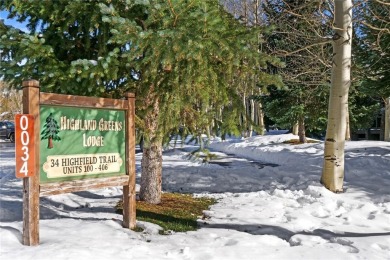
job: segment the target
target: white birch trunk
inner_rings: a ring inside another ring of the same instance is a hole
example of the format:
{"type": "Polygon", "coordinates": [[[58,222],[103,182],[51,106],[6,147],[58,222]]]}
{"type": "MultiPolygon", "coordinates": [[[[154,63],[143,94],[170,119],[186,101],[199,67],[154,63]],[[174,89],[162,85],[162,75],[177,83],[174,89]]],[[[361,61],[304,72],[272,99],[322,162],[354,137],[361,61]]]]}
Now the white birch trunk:
{"type": "Polygon", "coordinates": [[[255,103],[253,99],[251,99],[250,102],[250,112],[251,122],[249,128],[249,137],[252,137],[253,131],[253,125],[255,121],[255,103]]]}
{"type": "Polygon", "coordinates": [[[265,125],[264,122],[264,114],[262,106],[262,104],[259,100],[258,103],[258,125],[261,130],[261,131],[260,135],[264,135],[266,131],[265,125]]]}
{"type": "Polygon", "coordinates": [[[247,105],[246,102],[246,95],[244,91],[243,98],[243,104],[244,108],[242,114],[241,112],[242,120],[242,135],[245,139],[247,137],[247,133],[246,129],[245,129],[247,125],[246,122],[247,105]]]}
{"type": "Polygon", "coordinates": [[[347,104],[346,124],[346,130],[345,139],[346,141],[350,141],[351,139],[350,124],[349,109],[347,104]]]}
{"type": "Polygon", "coordinates": [[[384,141],[389,141],[390,143],[390,97],[386,99],[385,100],[385,118],[384,116],[385,124],[384,137],[384,141]]]}
{"type": "Polygon", "coordinates": [[[334,21],[335,31],[333,45],[333,52],[332,75],[331,81],[332,83],[329,102],[327,130],[325,142],[324,159],[321,183],[328,189],[334,192],[343,192],[344,168],[344,151],[346,131],[346,122],[348,110],[348,93],[350,85],[351,55],[352,25],[352,0],[335,0],[334,21]]]}
{"type": "Polygon", "coordinates": [[[293,126],[292,130],[292,134],[294,135],[298,135],[299,126],[298,128],[299,125],[297,121],[293,126]]]}

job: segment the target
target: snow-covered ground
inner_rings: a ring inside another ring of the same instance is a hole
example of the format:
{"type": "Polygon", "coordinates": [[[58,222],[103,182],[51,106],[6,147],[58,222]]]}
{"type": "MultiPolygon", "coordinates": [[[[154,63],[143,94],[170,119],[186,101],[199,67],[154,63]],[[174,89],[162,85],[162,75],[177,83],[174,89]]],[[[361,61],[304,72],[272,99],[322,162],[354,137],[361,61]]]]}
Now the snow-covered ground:
{"type": "MultiPolygon", "coordinates": [[[[390,259],[390,143],[374,141],[346,142],[346,159],[345,193],[335,194],[327,190],[319,183],[322,165],[323,143],[291,145],[281,143],[297,136],[272,132],[273,134],[242,139],[231,139],[225,142],[214,140],[209,147],[219,156],[210,165],[187,160],[187,156],[191,146],[186,146],[164,152],[163,191],[192,193],[196,196],[210,196],[218,199],[218,203],[205,212],[206,219],[199,219],[199,231],[161,235],[156,234],[157,227],[151,224],[138,222],[146,231],[139,233],[122,228],[120,215],[115,213],[114,207],[121,196],[121,186],[99,190],[57,195],[41,198],[40,245],[35,247],[21,245],[22,221],[22,181],[14,177],[13,147],[10,143],[0,142],[0,259],[51,259],[199,259],[344,259],[390,259]]],[[[139,175],[141,154],[137,153],[137,178],[139,175]]]]}

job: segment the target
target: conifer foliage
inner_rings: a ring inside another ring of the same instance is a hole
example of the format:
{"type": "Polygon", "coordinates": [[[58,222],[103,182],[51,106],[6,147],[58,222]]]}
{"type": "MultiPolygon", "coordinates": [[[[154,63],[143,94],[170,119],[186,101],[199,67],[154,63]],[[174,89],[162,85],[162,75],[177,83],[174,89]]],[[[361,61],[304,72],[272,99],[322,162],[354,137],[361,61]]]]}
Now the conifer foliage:
{"type": "MultiPolygon", "coordinates": [[[[138,27],[137,36],[132,43],[135,52],[129,52],[129,58],[139,76],[140,80],[134,82],[134,87],[140,95],[139,101],[143,104],[139,107],[143,120],[145,139],[142,166],[141,188],[140,195],[142,199],[155,203],[160,202],[162,143],[165,135],[180,126],[186,129],[191,133],[199,134],[204,133],[213,120],[223,122],[219,116],[223,110],[230,105],[236,106],[238,97],[236,88],[234,84],[236,77],[241,77],[247,74],[266,75],[267,62],[275,62],[271,57],[256,52],[252,47],[257,41],[257,30],[240,25],[233,17],[224,11],[216,1],[164,1],[159,4],[143,5],[139,4],[133,6],[134,10],[139,10],[138,16],[135,20],[138,27]]],[[[135,33],[126,26],[119,25],[115,40],[125,43],[129,35],[135,33]]],[[[115,22],[116,16],[108,13],[111,23],[115,22]]],[[[238,111],[233,108],[230,113],[238,111]]]]}
{"type": "Polygon", "coordinates": [[[357,28],[357,32],[355,54],[358,71],[358,75],[362,79],[357,89],[370,100],[358,108],[362,107],[372,113],[359,113],[371,118],[367,122],[370,124],[364,128],[370,128],[373,120],[379,114],[381,118],[381,129],[380,140],[390,141],[390,49],[390,5],[384,2],[374,1],[370,1],[363,5],[357,6],[356,11],[360,27],[357,28]],[[381,103],[385,105],[383,111],[376,107],[381,103]],[[377,103],[370,106],[369,105],[372,100],[377,103]],[[382,111],[382,113],[377,112],[382,111]]]}
{"type": "Polygon", "coordinates": [[[367,92],[386,98],[390,96],[390,47],[390,4],[374,1],[369,1],[362,7],[359,6],[358,12],[360,25],[358,29],[358,45],[356,51],[357,61],[361,68],[361,74],[363,74],[363,81],[367,92]]]}
{"type": "Polygon", "coordinates": [[[44,91],[74,94],[120,97],[124,91],[135,92],[137,103],[137,128],[144,136],[140,198],[154,204],[161,201],[162,155],[162,146],[168,135],[183,129],[189,133],[206,133],[212,125],[228,131],[233,128],[235,124],[227,125],[231,117],[238,117],[240,100],[234,83],[240,78],[251,77],[263,85],[273,84],[280,85],[280,79],[267,73],[267,65],[279,66],[278,60],[258,51],[258,36],[261,32],[259,27],[246,27],[228,13],[214,0],[154,0],[46,1],[44,5],[38,1],[4,0],[0,6],[1,10],[11,10],[11,15],[29,21],[30,33],[24,33],[1,24],[0,29],[2,35],[0,45],[6,55],[2,56],[4,65],[1,69],[8,81],[15,85],[27,78],[34,78],[40,81],[44,91]]]}
{"type": "Polygon", "coordinates": [[[124,61],[120,59],[121,46],[109,43],[110,25],[103,22],[101,12],[98,1],[46,1],[44,5],[39,1],[29,1],[7,0],[2,2],[0,9],[10,11],[10,18],[16,18],[20,21],[26,21],[29,32],[25,32],[0,24],[1,38],[0,47],[2,51],[2,73],[10,84],[14,86],[20,86],[22,81],[30,78],[39,79],[43,91],[49,92],[84,95],[102,96],[109,89],[123,86],[126,82],[123,76],[128,70],[118,64],[124,61]]]}

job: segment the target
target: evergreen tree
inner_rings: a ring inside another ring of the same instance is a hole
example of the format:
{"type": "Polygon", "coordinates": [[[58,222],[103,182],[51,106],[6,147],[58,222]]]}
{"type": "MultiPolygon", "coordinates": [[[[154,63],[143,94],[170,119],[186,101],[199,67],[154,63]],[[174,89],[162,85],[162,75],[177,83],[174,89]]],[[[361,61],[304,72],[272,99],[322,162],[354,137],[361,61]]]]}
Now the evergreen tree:
{"type": "MultiPolygon", "coordinates": [[[[170,133],[171,129],[183,124],[192,134],[202,132],[210,123],[226,106],[235,105],[238,95],[235,83],[238,77],[243,77],[254,74],[259,79],[269,77],[265,71],[268,62],[275,63],[273,59],[267,55],[259,53],[252,48],[257,40],[258,28],[249,28],[241,25],[215,1],[193,1],[191,6],[185,1],[170,1],[155,5],[137,5],[133,7],[142,11],[136,21],[141,30],[132,45],[136,48],[135,53],[130,53],[129,60],[133,60],[134,68],[139,74],[140,80],[134,82],[134,87],[141,96],[140,100],[142,104],[139,108],[142,114],[145,137],[142,165],[141,190],[140,194],[141,198],[149,202],[158,203],[160,199],[161,187],[161,172],[162,142],[166,133],[170,133]]],[[[126,32],[129,30],[127,26],[123,27],[118,26],[116,41],[127,41],[126,32]]],[[[111,15],[111,23],[115,22],[116,17],[111,15]]]]}
{"type": "Polygon", "coordinates": [[[227,114],[221,112],[232,106],[232,112],[229,116],[238,118],[238,94],[235,84],[239,78],[253,76],[254,80],[263,84],[280,84],[280,80],[266,73],[268,64],[278,65],[278,60],[253,48],[258,42],[259,28],[251,28],[243,25],[221,7],[217,1],[209,0],[184,1],[180,0],[158,1],[147,0],[55,1],[46,1],[44,6],[37,1],[7,0],[0,5],[0,9],[7,9],[11,11],[11,15],[22,19],[29,19],[30,33],[21,33],[15,29],[4,26],[0,27],[2,35],[0,45],[6,54],[2,56],[3,71],[7,80],[14,84],[19,84],[24,78],[36,78],[41,82],[42,90],[62,93],[88,95],[121,97],[124,91],[135,91],[137,103],[137,127],[144,135],[144,147],[141,165],[142,171],[140,195],[142,199],[152,203],[160,203],[161,194],[162,146],[169,135],[183,126],[191,133],[205,132],[213,121],[225,123],[230,121],[221,117],[227,114]]]}
{"type": "Polygon", "coordinates": [[[322,137],[322,134],[326,126],[326,104],[328,97],[328,89],[323,86],[315,88],[299,87],[293,85],[286,89],[269,88],[269,94],[261,97],[263,101],[266,115],[279,127],[285,129],[291,129],[296,123],[298,128],[296,133],[299,137],[299,141],[302,143],[306,142],[306,132],[307,130],[312,137],[322,137]]]}
{"type": "Polygon", "coordinates": [[[362,85],[358,86],[353,86],[349,96],[350,126],[352,133],[362,129],[368,129],[372,127],[373,123],[377,118],[379,114],[380,110],[381,103],[381,99],[373,93],[365,93],[362,89],[362,85]]]}
{"type": "MultiPolygon", "coordinates": [[[[263,105],[257,96],[261,96],[266,90],[267,84],[258,84],[256,75],[249,75],[246,77],[240,77],[235,83],[237,87],[239,95],[242,100],[242,107],[240,119],[236,130],[244,137],[250,137],[255,130],[258,134],[263,134],[265,130],[263,105]],[[256,85],[255,89],[252,85],[256,85]]],[[[226,10],[248,27],[260,27],[265,28],[266,24],[264,20],[264,11],[260,0],[224,0],[219,2],[221,2],[226,10]]],[[[256,49],[260,52],[263,52],[264,36],[265,30],[258,34],[258,40],[254,49],[256,49]]]]}
{"type": "MultiPolygon", "coordinates": [[[[357,14],[359,19],[359,23],[355,53],[357,68],[356,76],[360,79],[360,84],[357,89],[370,101],[374,99],[376,104],[364,104],[364,107],[373,108],[368,111],[367,115],[379,113],[378,104],[382,103],[386,105],[384,111],[381,116],[381,120],[384,128],[382,134],[384,140],[390,141],[390,6],[376,1],[371,1],[362,6],[357,6],[358,10],[357,14]]],[[[371,117],[369,124],[373,121],[371,117]]]]}
{"type": "MultiPolygon", "coordinates": [[[[39,1],[4,0],[0,6],[0,10],[10,10],[10,18],[16,18],[20,21],[25,21],[30,32],[24,33],[16,29],[0,24],[1,38],[0,47],[3,51],[1,71],[7,81],[13,86],[20,86],[22,81],[29,78],[40,79],[42,91],[49,92],[84,95],[103,96],[108,90],[123,87],[128,80],[128,69],[120,64],[126,63],[121,57],[124,47],[120,45],[110,43],[110,25],[102,21],[102,12],[98,1],[69,1],[65,0],[47,1],[43,4],[39,1]]],[[[119,9],[125,10],[124,1],[116,1],[112,3],[117,5],[119,9]]]]}

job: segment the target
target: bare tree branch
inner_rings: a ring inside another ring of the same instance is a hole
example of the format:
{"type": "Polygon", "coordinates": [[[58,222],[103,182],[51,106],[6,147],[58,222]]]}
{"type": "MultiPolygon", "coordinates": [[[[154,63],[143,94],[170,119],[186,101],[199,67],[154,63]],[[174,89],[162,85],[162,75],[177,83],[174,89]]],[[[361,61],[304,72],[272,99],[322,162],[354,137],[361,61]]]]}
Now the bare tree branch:
{"type": "Polygon", "coordinates": [[[329,38],[331,39],[321,40],[323,41],[313,43],[305,46],[296,50],[289,52],[285,51],[281,51],[282,55],[287,56],[291,56],[291,55],[308,49],[312,47],[318,46],[319,45],[323,45],[329,43],[333,41],[333,39],[329,38]]]}
{"type": "Polygon", "coordinates": [[[387,32],[385,33],[390,33],[390,29],[386,28],[382,28],[376,27],[364,21],[360,22],[371,29],[378,31],[387,32]]]}
{"type": "Polygon", "coordinates": [[[383,5],[390,6],[390,3],[388,3],[378,0],[374,0],[374,1],[383,5]]]}

